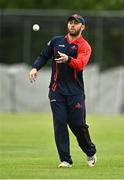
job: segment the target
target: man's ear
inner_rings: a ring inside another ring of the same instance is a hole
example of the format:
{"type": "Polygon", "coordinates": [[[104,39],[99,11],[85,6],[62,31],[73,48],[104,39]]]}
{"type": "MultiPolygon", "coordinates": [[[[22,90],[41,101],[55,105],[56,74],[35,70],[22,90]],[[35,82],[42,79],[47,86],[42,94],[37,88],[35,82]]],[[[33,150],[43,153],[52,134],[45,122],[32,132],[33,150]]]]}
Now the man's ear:
{"type": "Polygon", "coordinates": [[[85,25],[82,25],[82,32],[85,28],[85,25]]]}

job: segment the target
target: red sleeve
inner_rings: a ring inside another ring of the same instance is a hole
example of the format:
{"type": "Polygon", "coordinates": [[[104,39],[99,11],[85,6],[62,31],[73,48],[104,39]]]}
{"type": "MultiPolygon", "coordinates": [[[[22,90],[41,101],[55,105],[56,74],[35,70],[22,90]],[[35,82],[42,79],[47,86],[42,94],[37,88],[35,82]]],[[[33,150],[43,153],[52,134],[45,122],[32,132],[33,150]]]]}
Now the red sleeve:
{"type": "Polygon", "coordinates": [[[71,58],[70,62],[68,64],[69,66],[78,71],[82,71],[88,62],[91,54],[91,48],[89,44],[87,43],[84,45],[79,47],[78,54],[76,60],[75,58],[71,58]]]}

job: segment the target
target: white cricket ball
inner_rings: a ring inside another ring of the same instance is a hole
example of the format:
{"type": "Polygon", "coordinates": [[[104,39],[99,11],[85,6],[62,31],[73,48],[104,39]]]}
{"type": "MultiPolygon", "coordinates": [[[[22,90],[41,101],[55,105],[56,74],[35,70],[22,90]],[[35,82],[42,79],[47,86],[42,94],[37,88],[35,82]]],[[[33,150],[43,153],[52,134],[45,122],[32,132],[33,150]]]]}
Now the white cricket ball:
{"type": "Polygon", "coordinates": [[[34,32],[35,31],[39,31],[40,27],[38,24],[34,24],[33,27],[34,32]]]}

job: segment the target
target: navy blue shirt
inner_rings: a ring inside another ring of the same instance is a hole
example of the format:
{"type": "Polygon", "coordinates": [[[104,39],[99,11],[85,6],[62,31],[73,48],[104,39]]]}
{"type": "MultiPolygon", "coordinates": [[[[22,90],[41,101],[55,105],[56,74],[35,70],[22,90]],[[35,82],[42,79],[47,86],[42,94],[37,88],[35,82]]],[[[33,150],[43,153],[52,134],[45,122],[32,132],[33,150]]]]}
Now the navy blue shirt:
{"type": "Polygon", "coordinates": [[[50,86],[50,90],[54,92],[55,91],[60,91],[62,94],[67,95],[74,95],[84,93],[83,73],[83,70],[87,63],[88,63],[91,52],[91,48],[87,41],[81,36],[77,39],[73,41],[69,41],[68,35],[64,36],[55,37],[50,41],[48,42],[47,46],[43,49],[41,53],[37,58],[33,65],[33,68],[35,68],[39,70],[44,66],[49,59],[51,59],[52,63],[51,62],[52,69],[50,86]],[[64,53],[69,56],[69,61],[68,59],[67,63],[62,63],[58,64],[55,60],[55,59],[58,55],[58,51],[64,53]]]}

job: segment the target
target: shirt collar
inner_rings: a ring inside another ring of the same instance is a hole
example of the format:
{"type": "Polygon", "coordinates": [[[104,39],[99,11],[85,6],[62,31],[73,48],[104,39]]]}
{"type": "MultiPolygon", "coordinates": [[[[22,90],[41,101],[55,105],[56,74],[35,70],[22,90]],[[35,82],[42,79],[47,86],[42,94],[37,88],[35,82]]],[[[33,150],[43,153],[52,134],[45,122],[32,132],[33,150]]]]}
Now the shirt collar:
{"type": "Polygon", "coordinates": [[[65,38],[69,44],[76,43],[78,43],[82,41],[83,39],[82,35],[79,36],[81,37],[79,37],[75,40],[71,41],[70,42],[69,37],[68,33],[65,37],[65,38]]]}

